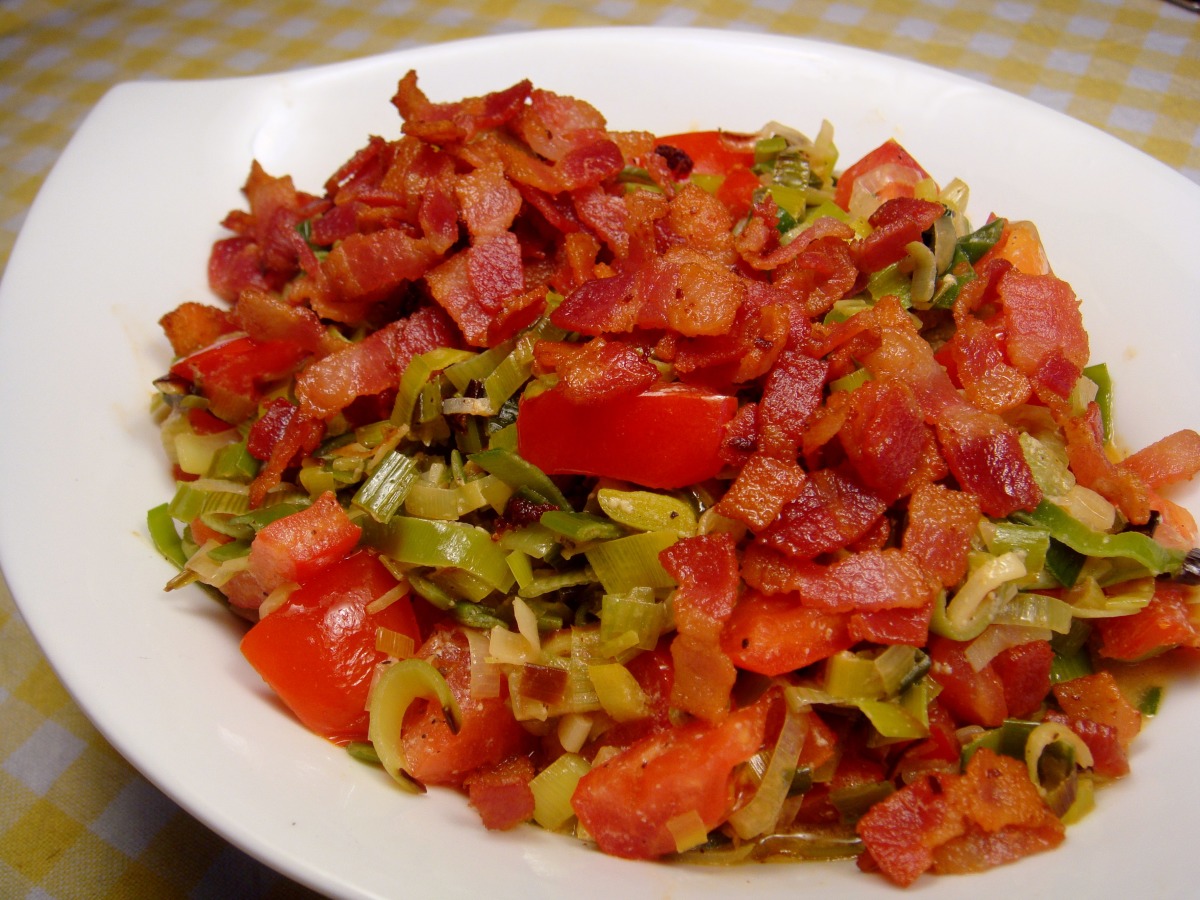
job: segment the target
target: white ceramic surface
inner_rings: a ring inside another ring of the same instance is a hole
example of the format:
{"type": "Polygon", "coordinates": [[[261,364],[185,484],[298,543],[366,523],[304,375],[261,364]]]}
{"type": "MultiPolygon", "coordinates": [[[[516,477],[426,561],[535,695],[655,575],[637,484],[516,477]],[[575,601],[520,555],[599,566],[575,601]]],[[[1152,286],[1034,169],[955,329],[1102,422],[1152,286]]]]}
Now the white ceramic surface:
{"type": "MultiPolygon", "coordinates": [[[[23,615],[74,698],[122,754],[174,799],[227,838],[287,874],[324,892],[346,897],[634,898],[777,897],[836,890],[843,897],[896,896],[896,890],[844,863],[711,870],[622,862],[531,827],[488,834],[462,799],[443,790],[415,799],[296,724],[270,696],[236,650],[241,627],[199,591],[161,592],[170,571],[144,536],[144,511],[170,497],[172,486],[148,411],[152,381],[170,362],[156,319],[183,300],[208,300],[204,263],[225,212],[243,203],[239,192],[252,158],[312,191],[372,133],[395,136],[400,122],[388,102],[402,73],[414,67],[431,98],[449,100],[499,89],[520,79],[589,100],[607,115],[611,127],[669,132],[700,126],[750,130],[776,119],[813,134],[829,118],[846,164],[888,137],[896,137],[943,183],[958,175],[971,186],[974,221],[990,212],[1037,221],[1056,271],[1083,297],[1095,361],[1107,361],[1116,376],[1119,430],[1136,447],[1180,427],[1200,426],[1199,280],[1200,186],[1095,129],[991,87],[893,58],[797,39],[706,31],[610,29],[519,34],[422,48],[315,70],[239,80],[122,85],[103,98],[64,153],[27,218],[0,291],[0,562],[23,615]]],[[[934,897],[1084,896],[1183,896],[1194,881],[1190,842],[1200,831],[1200,806],[1190,794],[1200,730],[1200,695],[1192,684],[1170,689],[1162,713],[1137,741],[1131,778],[1100,795],[1097,812],[1071,830],[1063,849],[966,880],[923,878],[911,892],[934,897]]],[[[1196,485],[1176,496],[1200,512],[1196,485]]]]}

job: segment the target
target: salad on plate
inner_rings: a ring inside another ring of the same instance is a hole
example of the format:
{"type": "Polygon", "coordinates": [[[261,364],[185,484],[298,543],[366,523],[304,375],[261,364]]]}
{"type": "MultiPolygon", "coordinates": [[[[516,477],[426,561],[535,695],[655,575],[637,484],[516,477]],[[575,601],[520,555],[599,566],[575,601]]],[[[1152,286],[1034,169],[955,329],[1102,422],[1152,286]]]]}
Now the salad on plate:
{"type": "Polygon", "coordinates": [[[416,794],[432,785],[461,791],[489,830],[536,824],[622,857],[698,863],[848,858],[902,886],[926,873],[974,872],[1053,848],[1094,804],[1094,788],[1129,773],[1129,748],[1161,698],[1163,660],[1198,648],[1196,521],[1168,492],[1200,471],[1200,434],[1184,429],[1128,454],[1113,435],[1114,386],[1103,363],[1092,360],[1077,296],[1052,269],[1034,223],[995,214],[971,223],[964,182],[940,183],[895,140],[842,167],[828,122],[812,137],[775,122],[754,133],[613,131],[590,103],[522,83],[452,103],[430,100],[409,71],[392,98],[403,122],[398,138],[372,137],[313,194],[255,163],[208,261],[214,300],[184,302],[160,320],[175,356],[153,399],[178,490],[147,517],[154,543],[179,569],[167,587],[201,584],[247,621],[242,654],[301,723],[416,794]]]}

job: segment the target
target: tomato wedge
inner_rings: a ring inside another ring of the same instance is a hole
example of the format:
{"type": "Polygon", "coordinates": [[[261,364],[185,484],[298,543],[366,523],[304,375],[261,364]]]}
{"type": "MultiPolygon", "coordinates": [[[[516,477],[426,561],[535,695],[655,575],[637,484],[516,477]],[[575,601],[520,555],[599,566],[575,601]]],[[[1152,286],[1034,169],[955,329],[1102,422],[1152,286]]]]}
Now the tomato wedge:
{"type": "Polygon", "coordinates": [[[888,140],[867,154],[844,171],[838,180],[834,200],[837,205],[845,210],[849,210],[855,182],[864,178],[864,186],[870,182],[870,193],[881,201],[902,197],[913,198],[915,184],[929,176],[916,160],[895,140],[888,140]]]}
{"type": "Polygon", "coordinates": [[[327,567],[294,592],[282,606],[258,622],[244,635],[240,648],[245,657],[278,696],[309,729],[338,743],[365,739],[369,728],[365,706],[373,668],[387,656],[376,649],[376,629],[382,627],[419,641],[418,627],[410,601],[403,596],[375,614],[367,612],[367,606],[399,584],[374,554],[362,550],[327,567]]]}
{"type": "Polygon", "coordinates": [[[746,214],[752,203],[754,191],[761,187],[761,182],[751,169],[754,164],[753,139],[749,136],[719,131],[699,131],[661,137],[656,142],[656,151],[664,155],[678,178],[692,175],[714,175],[724,177],[714,193],[736,218],[746,214]],[[659,148],[673,148],[686,154],[692,164],[683,171],[676,170],[669,151],[659,148]]]}
{"type": "Polygon", "coordinates": [[[633,396],[583,405],[571,402],[560,389],[553,389],[521,401],[517,424],[519,455],[551,475],[576,474],[620,479],[653,488],[676,489],[714,477],[724,467],[719,453],[727,425],[737,411],[737,398],[681,384],[671,384],[633,396]]]}
{"type": "Polygon", "coordinates": [[[674,851],[676,844],[668,823],[684,814],[696,813],[707,830],[722,823],[732,810],[735,769],[751,757],[762,744],[766,723],[766,706],[761,703],[733,712],[717,724],[699,720],[649,736],[592,769],[580,780],[571,801],[576,814],[603,852],[627,858],[652,859],[674,851]]]}

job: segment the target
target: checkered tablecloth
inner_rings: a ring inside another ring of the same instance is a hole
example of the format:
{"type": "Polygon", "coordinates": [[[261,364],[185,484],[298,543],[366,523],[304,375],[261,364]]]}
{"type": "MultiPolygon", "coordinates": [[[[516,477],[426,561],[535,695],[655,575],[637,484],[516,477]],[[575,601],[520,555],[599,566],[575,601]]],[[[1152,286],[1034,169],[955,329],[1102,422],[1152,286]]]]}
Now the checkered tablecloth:
{"type": "MultiPolygon", "coordinates": [[[[1005,88],[1104,129],[1200,182],[1200,18],[1160,0],[839,0],[732,0],[703,4],[655,0],[244,0],[0,0],[0,272],[41,182],[85,114],[110,86],[122,80],[232,76],[296,68],[475,35],[554,27],[626,24],[718,27],[808,36],[912,58],[1005,88]]],[[[308,892],[243,855],[176,807],[120,758],[73,704],[21,621],[6,587],[0,581],[0,897],[287,897],[308,892]]]]}

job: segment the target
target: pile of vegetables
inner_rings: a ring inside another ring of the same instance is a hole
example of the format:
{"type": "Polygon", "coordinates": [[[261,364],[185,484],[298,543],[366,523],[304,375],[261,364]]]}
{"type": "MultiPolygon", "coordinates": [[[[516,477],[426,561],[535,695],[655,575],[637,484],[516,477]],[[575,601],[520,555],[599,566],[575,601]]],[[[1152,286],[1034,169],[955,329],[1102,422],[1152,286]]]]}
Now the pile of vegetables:
{"type": "Polygon", "coordinates": [[[155,408],[178,487],[148,518],[157,547],[180,568],[168,587],[203,584],[249,622],[242,653],[307,728],[376,763],[409,791],[436,784],[462,790],[489,829],[532,823],[587,839],[610,855],[708,862],[856,857],[861,868],[908,885],[924,872],[975,871],[1054,847],[1093,803],[1093,787],[1129,772],[1129,748],[1159,695],[1117,679],[1113,667],[1197,647],[1195,520],[1165,493],[1200,470],[1200,434],[1184,429],[1122,459],[1113,447],[1112,385],[1103,364],[1092,364],[1077,297],[1051,270],[1034,225],[995,217],[973,228],[962,181],[941,186],[893,140],[839,172],[829,124],[813,139],[774,123],[756,134],[615,132],[589,103],[521,84],[451,104],[431,101],[408,72],[393,99],[404,124],[398,138],[373,137],[313,195],[254,164],[244,188],[249,208],[230,212],[210,257],[209,282],[223,304],[186,302],[161,319],[176,358],[157,384],[155,408]]]}

